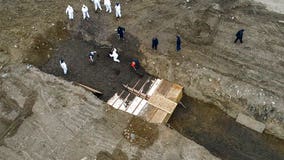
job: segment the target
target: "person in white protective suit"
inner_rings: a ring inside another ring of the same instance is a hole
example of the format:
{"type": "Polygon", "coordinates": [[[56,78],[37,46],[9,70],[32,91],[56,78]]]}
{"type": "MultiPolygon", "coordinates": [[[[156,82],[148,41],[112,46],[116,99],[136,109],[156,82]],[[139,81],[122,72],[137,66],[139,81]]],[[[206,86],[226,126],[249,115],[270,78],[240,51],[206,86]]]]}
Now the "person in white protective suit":
{"type": "Polygon", "coordinates": [[[100,4],[100,0],[90,0],[94,3],[95,7],[95,11],[97,11],[98,7],[101,11],[102,9],[100,4]]]}
{"type": "Polygon", "coordinates": [[[115,47],[112,52],[113,53],[108,55],[114,59],[112,60],[119,63],[120,61],[118,58],[119,54],[118,56],[117,50],[115,47]]]}
{"type": "Polygon", "coordinates": [[[83,19],[90,18],[88,11],[88,7],[85,5],[83,5],[82,8],[83,19]]]}
{"type": "Polygon", "coordinates": [[[116,3],[115,8],[116,13],[114,14],[116,14],[116,18],[121,18],[121,7],[120,3],[116,3]]]}
{"type": "Polygon", "coordinates": [[[66,13],[68,16],[69,20],[73,20],[74,18],[74,12],[73,8],[69,5],[68,6],[66,9],[66,13]]]}
{"type": "Polygon", "coordinates": [[[68,71],[67,66],[63,59],[60,60],[60,65],[63,70],[63,72],[66,76],[67,73],[67,69],[68,71]]]}
{"type": "Polygon", "coordinates": [[[104,4],[106,8],[106,12],[111,13],[112,12],[111,5],[111,1],[109,0],[104,0],[104,4]]]}

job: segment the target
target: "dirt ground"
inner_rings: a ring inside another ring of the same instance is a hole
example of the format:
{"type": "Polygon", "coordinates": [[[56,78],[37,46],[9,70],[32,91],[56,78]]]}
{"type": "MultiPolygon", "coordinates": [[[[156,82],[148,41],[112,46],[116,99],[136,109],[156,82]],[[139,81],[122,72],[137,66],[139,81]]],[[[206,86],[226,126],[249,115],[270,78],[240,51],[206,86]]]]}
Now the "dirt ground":
{"type": "MultiPolygon", "coordinates": [[[[88,42],[83,40],[81,35],[76,35],[72,36],[69,40],[64,41],[57,46],[59,47],[55,47],[55,51],[50,58],[47,63],[40,67],[42,71],[58,76],[60,76],[70,81],[78,82],[83,84],[94,88],[102,92],[103,94],[100,98],[106,101],[112,97],[116,92],[119,93],[125,88],[121,84],[127,84],[133,86],[138,80],[145,81],[149,77],[142,67],[139,68],[139,72],[145,75],[141,77],[130,67],[130,63],[133,58],[138,58],[138,50],[139,42],[134,37],[129,34],[125,34],[125,40],[119,40],[117,35],[115,34],[110,37],[109,41],[111,42],[112,46],[102,45],[98,44],[93,41],[88,42]],[[120,64],[115,62],[108,55],[111,51],[112,47],[118,48],[120,64]],[[67,75],[64,75],[62,70],[59,64],[59,61],[62,57],[65,61],[69,70],[67,75]],[[97,51],[97,55],[93,64],[89,64],[88,57],[89,52],[94,50],[97,51]]],[[[139,88],[140,86],[136,86],[139,88]]],[[[142,83],[138,84],[141,85],[142,83]]]]}
{"type": "MultiPolygon", "coordinates": [[[[129,60],[134,56],[140,59],[145,70],[153,76],[167,79],[183,85],[185,93],[190,96],[206,102],[213,103],[229,115],[234,118],[241,112],[266,124],[265,132],[284,139],[284,84],[283,80],[284,62],[283,56],[284,46],[283,33],[284,25],[277,20],[284,20],[284,15],[266,10],[264,5],[246,0],[191,0],[187,3],[183,0],[159,0],[155,1],[147,0],[121,0],[123,19],[116,21],[113,14],[108,14],[103,11],[96,14],[90,1],[82,1],[72,0],[68,1],[18,0],[12,1],[0,0],[0,30],[0,72],[6,65],[17,64],[22,62],[40,66],[43,71],[74,81],[85,83],[105,93],[102,99],[106,100],[110,96],[117,90],[122,89],[121,83],[133,83],[137,78],[135,74],[129,71],[129,60]],[[107,56],[100,56],[107,54],[111,45],[119,46],[123,63],[119,65],[113,62],[107,56]],[[101,53],[95,64],[91,65],[87,63],[87,53],[94,48],[101,53]],[[115,29],[120,25],[126,28],[126,41],[118,41],[114,34],[115,29]],[[88,4],[91,17],[89,21],[82,21],[80,10],[82,3],[88,4]],[[233,44],[235,32],[243,28],[245,29],[244,44],[233,44]],[[75,20],[70,23],[64,13],[67,4],[71,4],[75,10],[75,20]],[[70,69],[70,74],[64,77],[58,63],[59,58],[64,58],[70,69]],[[182,40],[182,49],[178,54],[175,50],[175,35],[180,33],[182,40]],[[153,36],[158,36],[160,43],[156,52],[151,49],[151,40],[153,36]],[[106,79],[112,83],[105,83],[106,79]],[[105,64],[111,66],[106,68],[105,64]]],[[[16,108],[24,106],[25,100],[13,87],[10,92],[13,98],[1,95],[1,112],[5,113],[1,118],[0,128],[6,128],[21,114],[21,110],[16,108]],[[20,106],[13,105],[15,99],[20,102],[20,106]],[[12,112],[6,112],[9,108],[12,112]]],[[[20,79],[12,79],[17,86],[23,86],[20,79]]],[[[186,112],[184,116],[190,119],[191,112],[186,112]]],[[[23,93],[27,96],[28,89],[23,89],[23,93]]],[[[283,2],[279,2],[279,6],[283,6],[283,2]]]]}

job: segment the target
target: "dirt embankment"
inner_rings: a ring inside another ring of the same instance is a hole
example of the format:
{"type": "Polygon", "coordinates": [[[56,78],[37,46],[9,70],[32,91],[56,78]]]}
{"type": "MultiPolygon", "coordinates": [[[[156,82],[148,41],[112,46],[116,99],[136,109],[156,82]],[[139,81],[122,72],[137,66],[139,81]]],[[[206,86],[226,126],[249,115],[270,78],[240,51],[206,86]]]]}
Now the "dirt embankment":
{"type": "MultiPolygon", "coordinates": [[[[1,114],[1,123],[2,118],[13,117],[17,117],[14,112],[17,109],[9,109],[9,107],[15,107],[27,111],[27,116],[20,117],[23,122],[13,134],[7,134],[1,137],[2,143],[0,147],[0,159],[11,159],[15,160],[30,159],[63,159],[74,160],[83,159],[87,160],[92,159],[113,159],[117,160],[138,159],[200,159],[213,160],[218,159],[210,154],[206,149],[192,141],[187,139],[179,134],[179,133],[164,126],[157,126],[132,117],[128,114],[110,108],[103,102],[90,93],[79,87],[75,86],[71,83],[51,75],[46,74],[33,67],[31,68],[24,65],[9,65],[2,69],[0,73],[0,84],[1,92],[5,93],[6,100],[5,103],[0,103],[1,114]],[[127,129],[132,133],[132,141],[124,134],[127,129]]],[[[9,129],[9,133],[13,131],[9,129]]],[[[2,122],[0,128],[2,129],[2,122]]]]}

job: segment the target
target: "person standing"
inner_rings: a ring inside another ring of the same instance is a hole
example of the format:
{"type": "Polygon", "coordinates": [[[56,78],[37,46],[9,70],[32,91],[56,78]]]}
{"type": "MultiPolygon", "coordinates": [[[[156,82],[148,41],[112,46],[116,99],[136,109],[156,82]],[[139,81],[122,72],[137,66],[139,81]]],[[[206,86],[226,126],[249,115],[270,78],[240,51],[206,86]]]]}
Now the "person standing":
{"type": "Polygon", "coordinates": [[[177,35],[176,38],[176,51],[180,51],[181,49],[181,39],[179,35],[177,35]]]}
{"type": "Polygon", "coordinates": [[[157,49],[159,42],[157,37],[153,37],[152,42],[152,49],[158,50],[157,49]]]}
{"type": "Polygon", "coordinates": [[[239,30],[236,34],[236,38],[234,42],[235,44],[239,39],[241,44],[242,42],[243,44],[243,42],[242,38],[243,40],[243,35],[244,29],[239,30]]]}
{"type": "Polygon", "coordinates": [[[116,18],[118,18],[116,19],[121,18],[121,7],[120,3],[116,3],[115,8],[116,14],[116,18]]]}
{"type": "Polygon", "coordinates": [[[60,65],[63,70],[63,72],[66,76],[67,73],[67,69],[68,71],[67,66],[63,59],[60,60],[60,65]]]}
{"type": "Polygon", "coordinates": [[[120,39],[124,39],[125,28],[124,28],[120,26],[117,28],[117,32],[118,34],[120,39]]]}
{"type": "Polygon", "coordinates": [[[66,9],[66,13],[68,16],[69,20],[73,20],[74,18],[74,12],[73,8],[69,5],[68,6],[66,9]]]}
{"type": "Polygon", "coordinates": [[[94,58],[96,54],[96,51],[91,51],[88,56],[90,64],[91,63],[95,62],[94,61],[94,58]]]}
{"type": "Polygon", "coordinates": [[[106,8],[106,12],[111,13],[112,12],[111,5],[111,1],[109,0],[104,0],[104,4],[106,8]]]}
{"type": "Polygon", "coordinates": [[[95,7],[95,11],[97,11],[97,9],[103,10],[102,9],[100,4],[100,0],[90,0],[94,3],[95,7]]]}
{"type": "Polygon", "coordinates": [[[85,5],[83,5],[82,8],[83,19],[86,20],[84,19],[90,18],[88,11],[88,7],[85,5]]]}

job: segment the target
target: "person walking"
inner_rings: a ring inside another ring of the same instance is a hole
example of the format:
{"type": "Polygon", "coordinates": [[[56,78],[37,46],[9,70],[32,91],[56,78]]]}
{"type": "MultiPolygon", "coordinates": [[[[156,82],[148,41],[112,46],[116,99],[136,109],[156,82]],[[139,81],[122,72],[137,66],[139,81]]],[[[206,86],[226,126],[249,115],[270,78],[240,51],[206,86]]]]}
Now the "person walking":
{"type": "Polygon", "coordinates": [[[74,12],[73,8],[69,5],[68,6],[66,9],[66,13],[68,16],[69,20],[73,20],[74,18],[74,12]]]}
{"type": "Polygon", "coordinates": [[[121,18],[121,7],[120,3],[116,3],[115,8],[116,14],[115,12],[116,15],[117,20],[119,18],[121,18]]]}
{"type": "Polygon", "coordinates": [[[236,34],[236,38],[234,42],[235,44],[239,39],[241,44],[242,42],[243,44],[243,39],[242,41],[243,37],[243,32],[246,30],[243,29],[239,30],[236,34]]]}
{"type": "Polygon", "coordinates": [[[117,32],[118,34],[120,39],[124,39],[125,28],[120,26],[117,28],[117,32]]]}
{"type": "Polygon", "coordinates": [[[60,65],[63,70],[63,72],[66,76],[67,73],[67,69],[68,70],[67,66],[63,59],[60,60],[60,65]]]}
{"type": "Polygon", "coordinates": [[[157,49],[159,42],[157,37],[153,37],[152,42],[152,49],[158,50],[157,49]]]}
{"type": "Polygon", "coordinates": [[[111,5],[111,1],[109,0],[104,0],[104,4],[106,8],[106,12],[111,13],[112,12],[111,5]]]}
{"type": "Polygon", "coordinates": [[[88,7],[85,5],[83,5],[82,8],[83,19],[86,20],[88,18],[90,18],[88,11],[88,7]]]}
{"type": "Polygon", "coordinates": [[[100,0],[90,0],[94,3],[95,7],[95,11],[97,11],[97,9],[103,10],[102,9],[100,4],[100,0]]]}
{"type": "Polygon", "coordinates": [[[181,49],[181,39],[179,35],[177,35],[176,38],[176,51],[180,51],[181,49]]]}

